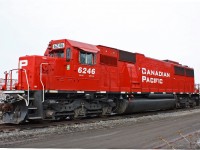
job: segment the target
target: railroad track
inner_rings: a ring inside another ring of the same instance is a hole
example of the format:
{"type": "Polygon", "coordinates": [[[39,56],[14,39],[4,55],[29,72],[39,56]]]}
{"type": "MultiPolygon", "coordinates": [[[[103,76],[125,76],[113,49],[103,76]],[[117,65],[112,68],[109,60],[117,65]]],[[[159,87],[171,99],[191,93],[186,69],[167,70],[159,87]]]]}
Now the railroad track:
{"type": "Polygon", "coordinates": [[[200,108],[200,106],[193,108],[168,110],[147,112],[133,114],[119,115],[113,115],[101,118],[102,117],[90,117],[84,118],[77,120],[72,120],[68,119],[59,121],[44,121],[37,123],[38,122],[34,123],[27,122],[23,124],[5,124],[1,123],[0,126],[0,133],[10,133],[15,131],[19,131],[30,130],[39,129],[62,126],[68,126],[84,124],[94,123],[102,121],[115,120],[125,119],[132,118],[138,118],[146,116],[151,116],[160,114],[171,113],[180,112],[189,111],[200,108]]]}

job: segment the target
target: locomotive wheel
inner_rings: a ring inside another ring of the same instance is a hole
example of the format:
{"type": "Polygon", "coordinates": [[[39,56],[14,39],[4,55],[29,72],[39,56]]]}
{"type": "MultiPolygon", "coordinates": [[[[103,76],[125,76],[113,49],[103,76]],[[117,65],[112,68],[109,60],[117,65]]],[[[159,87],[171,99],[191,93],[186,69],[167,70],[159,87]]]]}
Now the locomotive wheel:
{"type": "Polygon", "coordinates": [[[98,116],[102,118],[106,118],[108,116],[112,113],[112,107],[103,107],[102,109],[102,113],[98,115],[98,116]]]}
{"type": "Polygon", "coordinates": [[[83,117],[86,117],[86,109],[84,108],[79,107],[78,109],[77,107],[74,111],[74,116],[73,114],[70,118],[74,120],[78,120],[83,117]]]}
{"type": "Polygon", "coordinates": [[[189,102],[185,102],[180,104],[181,108],[188,108],[189,106],[189,102]]]}
{"type": "Polygon", "coordinates": [[[114,112],[118,114],[122,114],[125,113],[126,110],[128,106],[128,101],[125,99],[121,99],[116,102],[117,104],[117,105],[114,112]]]}
{"type": "Polygon", "coordinates": [[[10,123],[17,124],[22,123],[26,121],[26,117],[28,112],[28,108],[25,103],[25,101],[21,100],[23,101],[20,101],[13,103],[13,111],[8,112],[4,112],[2,116],[2,121],[5,123],[10,123]]]}
{"type": "Polygon", "coordinates": [[[199,99],[196,99],[195,102],[196,102],[196,106],[199,106],[200,104],[199,99]]]}
{"type": "Polygon", "coordinates": [[[196,102],[194,100],[191,104],[190,102],[190,107],[193,108],[196,106],[196,102]]]}

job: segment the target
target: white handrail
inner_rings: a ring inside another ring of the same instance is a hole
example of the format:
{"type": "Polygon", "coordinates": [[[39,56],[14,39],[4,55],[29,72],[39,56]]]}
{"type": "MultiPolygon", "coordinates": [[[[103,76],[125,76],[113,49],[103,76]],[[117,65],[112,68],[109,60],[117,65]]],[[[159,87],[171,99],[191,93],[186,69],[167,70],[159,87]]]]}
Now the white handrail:
{"type": "MultiPolygon", "coordinates": [[[[26,73],[25,74],[26,79],[28,90],[27,89],[28,94],[28,99],[22,98],[23,97],[18,95],[19,97],[25,100],[26,106],[30,105],[29,104],[30,94],[30,87],[28,79],[28,77],[26,69],[13,69],[9,71],[8,75],[10,76],[10,80],[12,80],[12,76],[11,72],[15,70],[19,70],[17,71],[22,70],[26,73]]],[[[7,79],[8,80],[4,82],[6,82],[9,80],[7,79]]],[[[12,86],[11,84],[10,86],[12,86]]],[[[7,87],[6,88],[7,90],[7,87]]]]}
{"type": "Polygon", "coordinates": [[[25,72],[26,79],[28,88],[28,100],[26,101],[25,99],[26,105],[27,107],[29,105],[29,101],[30,95],[29,96],[30,90],[30,86],[29,85],[27,73],[26,69],[23,69],[25,72]]]}
{"type": "Polygon", "coordinates": [[[42,65],[48,65],[48,63],[41,63],[40,66],[40,81],[42,86],[43,92],[43,97],[42,102],[44,102],[44,84],[42,80],[42,65]]]}

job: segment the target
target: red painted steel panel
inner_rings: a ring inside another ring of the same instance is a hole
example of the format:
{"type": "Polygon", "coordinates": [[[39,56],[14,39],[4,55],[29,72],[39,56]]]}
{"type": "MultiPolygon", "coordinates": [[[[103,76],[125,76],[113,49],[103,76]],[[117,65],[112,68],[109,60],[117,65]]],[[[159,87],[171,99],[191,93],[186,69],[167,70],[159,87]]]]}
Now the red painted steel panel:
{"type": "MultiPolygon", "coordinates": [[[[42,90],[42,84],[40,78],[41,74],[40,71],[40,67],[41,63],[48,63],[48,65],[42,67],[42,81],[44,84],[46,90],[58,90],[81,91],[90,91],[123,92],[185,92],[194,93],[194,77],[190,77],[186,76],[176,75],[174,71],[174,66],[177,66],[185,68],[190,68],[177,63],[172,62],[174,61],[163,61],[147,57],[142,54],[136,53],[134,55],[136,62],[132,63],[124,61],[119,61],[119,51],[120,50],[103,46],[96,46],[89,44],[74,41],[70,40],[55,40],[51,41],[45,53],[46,57],[42,56],[25,56],[20,58],[20,61],[25,60],[28,62],[26,66],[21,67],[27,70],[30,87],[31,90],[42,90]],[[61,42],[65,43],[65,47],[63,47],[64,52],[66,55],[66,48],[69,47],[71,48],[71,60],[66,60],[65,56],[62,58],[49,57],[49,53],[51,52],[51,45],[57,43],[61,43],[61,42]],[[74,47],[82,49],[94,54],[94,64],[80,64],[80,50],[74,47]],[[115,64],[108,61],[103,60],[103,63],[100,62],[100,55],[102,55],[106,58],[112,58],[112,61],[118,60],[115,64]]],[[[19,72],[19,80],[18,89],[27,89],[26,79],[23,73],[19,72]]]]}
{"type": "Polygon", "coordinates": [[[70,46],[76,47],[89,52],[96,53],[100,51],[95,45],[88,44],[84,43],[71,40],[66,40],[72,45],[70,46]]]}

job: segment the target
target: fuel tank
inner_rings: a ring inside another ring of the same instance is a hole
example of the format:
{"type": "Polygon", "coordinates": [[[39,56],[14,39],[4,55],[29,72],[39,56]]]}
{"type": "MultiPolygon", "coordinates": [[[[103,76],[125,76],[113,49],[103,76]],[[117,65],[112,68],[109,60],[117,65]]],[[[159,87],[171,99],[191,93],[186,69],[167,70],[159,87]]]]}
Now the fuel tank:
{"type": "Polygon", "coordinates": [[[139,112],[151,111],[164,110],[171,109],[175,108],[176,101],[173,95],[166,95],[152,94],[144,97],[133,98],[128,100],[123,100],[121,103],[121,107],[123,107],[123,113],[122,111],[119,113],[127,114],[139,112]]]}

